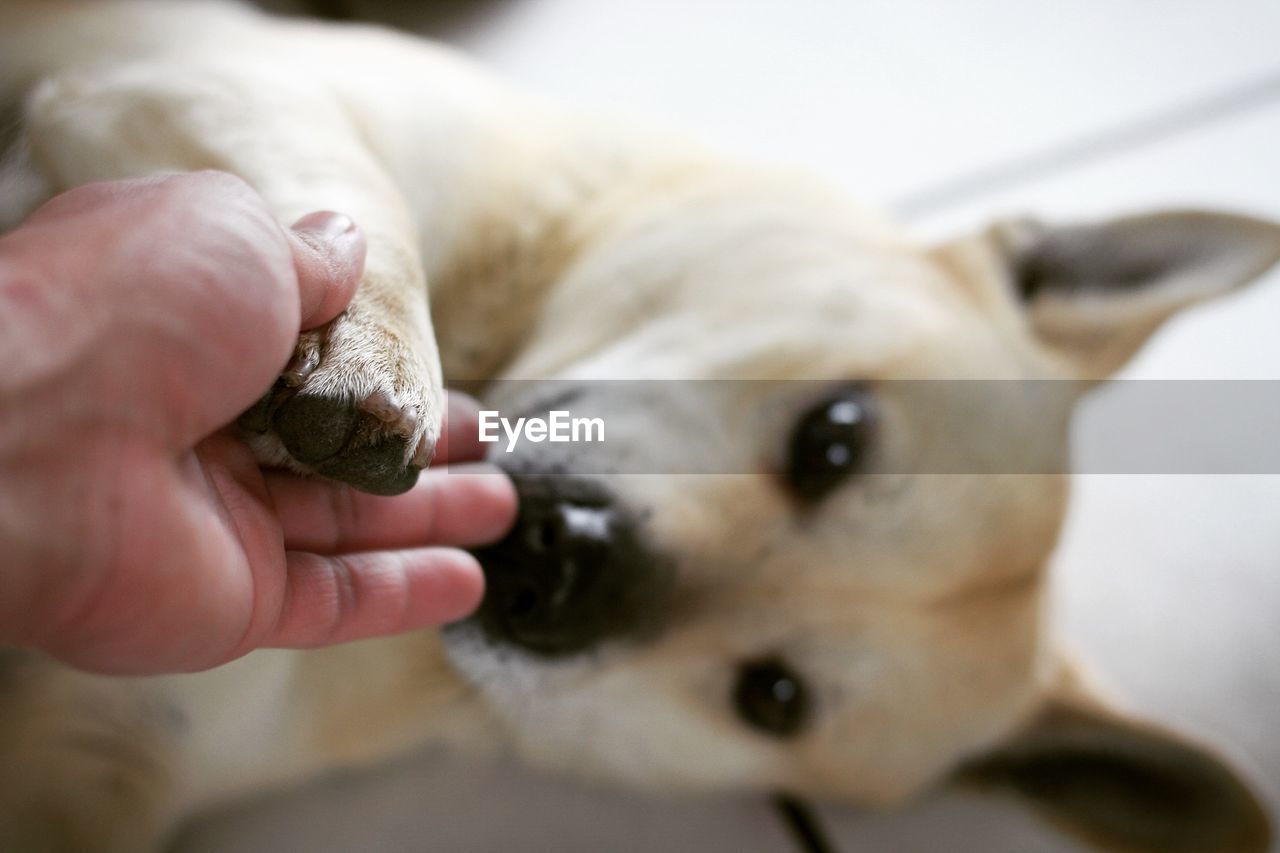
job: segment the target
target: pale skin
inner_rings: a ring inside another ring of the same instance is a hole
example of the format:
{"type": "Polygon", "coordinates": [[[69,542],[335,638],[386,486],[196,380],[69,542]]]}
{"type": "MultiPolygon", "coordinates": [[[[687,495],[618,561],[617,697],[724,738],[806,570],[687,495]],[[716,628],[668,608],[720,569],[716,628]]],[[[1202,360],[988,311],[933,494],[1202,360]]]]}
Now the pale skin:
{"type": "MultiPolygon", "coordinates": [[[[355,291],[364,264],[365,236],[346,216],[321,212],[305,216],[291,230],[280,227],[248,185],[223,173],[91,185],[57,196],[0,241],[0,549],[5,553],[5,593],[0,599],[0,642],[32,646],[78,667],[114,674],[204,670],[262,647],[308,647],[438,625],[467,615],[483,595],[483,579],[476,561],[461,549],[502,535],[514,516],[515,494],[505,476],[479,465],[466,476],[429,471],[412,491],[393,499],[361,494],[341,485],[260,469],[251,452],[225,427],[262,394],[288,359],[300,330],[322,325],[342,311],[355,291]]],[[[436,462],[478,459],[473,406],[453,400],[436,462]]]]}

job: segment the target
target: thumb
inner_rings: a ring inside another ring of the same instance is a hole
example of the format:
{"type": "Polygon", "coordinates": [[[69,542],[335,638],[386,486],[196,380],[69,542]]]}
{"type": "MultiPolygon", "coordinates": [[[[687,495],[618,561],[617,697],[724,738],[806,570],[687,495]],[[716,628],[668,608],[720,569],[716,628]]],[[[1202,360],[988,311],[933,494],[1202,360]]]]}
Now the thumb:
{"type": "Polygon", "coordinates": [[[323,325],[343,311],[351,300],[362,276],[367,248],[364,234],[349,217],[336,212],[322,211],[309,214],[298,220],[286,234],[290,244],[298,280],[301,311],[301,330],[323,325]]]}

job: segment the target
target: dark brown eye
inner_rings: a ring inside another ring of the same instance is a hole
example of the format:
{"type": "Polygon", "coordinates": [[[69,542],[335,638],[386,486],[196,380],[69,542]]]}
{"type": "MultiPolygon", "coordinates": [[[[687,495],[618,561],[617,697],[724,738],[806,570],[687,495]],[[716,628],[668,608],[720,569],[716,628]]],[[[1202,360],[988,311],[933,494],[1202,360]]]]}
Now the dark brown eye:
{"type": "Polygon", "coordinates": [[[808,722],[810,707],[808,692],[802,680],[781,662],[773,658],[741,664],[734,690],[733,699],[736,711],[745,722],[763,733],[782,738],[790,737],[799,733],[808,722]]]}
{"type": "Polygon", "coordinates": [[[874,411],[871,395],[862,388],[844,388],[838,393],[822,401],[805,413],[793,431],[789,448],[787,478],[792,488],[805,500],[815,501],[824,496],[859,468],[874,431],[874,411]]]}

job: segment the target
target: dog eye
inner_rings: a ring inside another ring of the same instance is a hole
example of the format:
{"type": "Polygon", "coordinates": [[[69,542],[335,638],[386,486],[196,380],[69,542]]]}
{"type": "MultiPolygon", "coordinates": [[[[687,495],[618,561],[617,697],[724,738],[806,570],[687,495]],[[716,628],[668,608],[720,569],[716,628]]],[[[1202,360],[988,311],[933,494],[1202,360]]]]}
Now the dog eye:
{"type": "Polygon", "coordinates": [[[822,497],[858,468],[872,435],[874,423],[874,413],[871,395],[861,388],[845,388],[838,394],[819,403],[802,417],[792,434],[789,449],[787,477],[792,488],[805,500],[813,501],[822,497]]]}
{"type": "Polygon", "coordinates": [[[804,684],[787,666],[773,659],[745,663],[740,667],[734,691],[733,700],[737,712],[744,721],[761,732],[781,738],[789,737],[799,733],[808,721],[810,704],[807,690],[804,684]]]}

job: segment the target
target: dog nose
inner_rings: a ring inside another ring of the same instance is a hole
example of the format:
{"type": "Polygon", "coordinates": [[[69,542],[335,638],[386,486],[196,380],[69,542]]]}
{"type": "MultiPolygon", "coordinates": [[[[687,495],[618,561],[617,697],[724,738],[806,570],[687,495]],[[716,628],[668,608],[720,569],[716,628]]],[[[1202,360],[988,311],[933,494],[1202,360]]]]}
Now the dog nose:
{"type": "Polygon", "coordinates": [[[663,563],[641,540],[633,517],[605,494],[576,485],[532,483],[516,479],[521,498],[519,518],[504,541],[477,553],[486,574],[487,592],[477,617],[490,639],[546,656],[569,654],[589,649],[605,639],[653,625],[660,613],[659,603],[667,581],[663,563]]]}
{"type": "Polygon", "coordinates": [[[529,512],[518,526],[530,562],[540,563],[512,585],[505,603],[509,625],[513,634],[529,643],[562,644],[566,639],[564,630],[574,623],[573,609],[581,606],[609,557],[610,529],[616,522],[615,514],[607,509],[558,503],[541,512],[529,512]]]}

